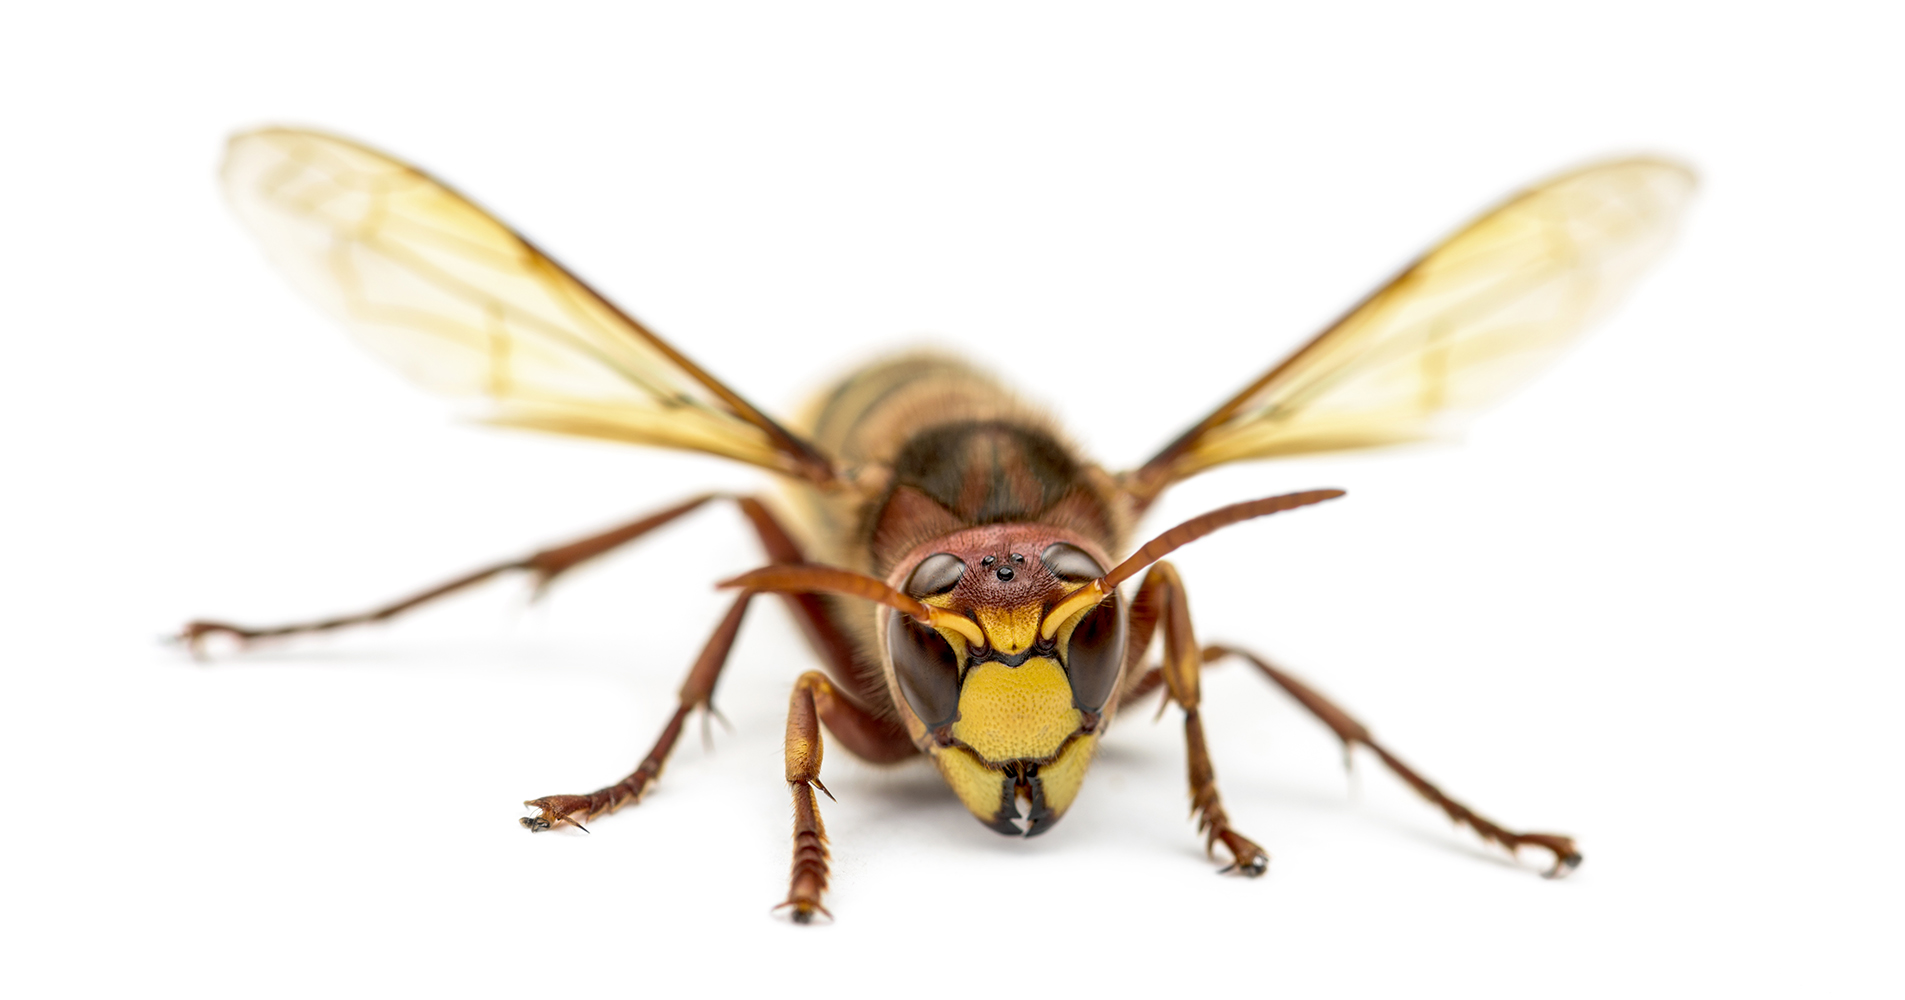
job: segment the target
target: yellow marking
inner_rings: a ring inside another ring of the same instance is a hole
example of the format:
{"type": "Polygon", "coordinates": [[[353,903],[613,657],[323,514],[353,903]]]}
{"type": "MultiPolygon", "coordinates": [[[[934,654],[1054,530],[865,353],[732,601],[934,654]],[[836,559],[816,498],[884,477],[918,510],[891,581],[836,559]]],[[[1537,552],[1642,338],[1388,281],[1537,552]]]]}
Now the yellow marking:
{"type": "Polygon", "coordinates": [[[1040,629],[1042,636],[1049,639],[1054,637],[1066,621],[1101,602],[1107,592],[1100,580],[1094,580],[1080,586],[1059,603],[1045,618],[1040,629]]]}
{"type": "Polygon", "coordinates": [[[930,612],[926,623],[943,632],[949,631],[958,635],[974,646],[983,645],[985,637],[981,633],[979,627],[963,616],[928,606],[930,612]]]}
{"type": "Polygon", "coordinates": [[[928,608],[928,616],[924,623],[945,633],[950,632],[963,639],[966,645],[954,642],[951,634],[945,637],[963,657],[966,647],[982,647],[986,645],[986,638],[979,626],[966,617],[947,609],[952,599],[949,594],[927,596],[919,601],[928,608]]]}
{"type": "Polygon", "coordinates": [[[1013,655],[1028,649],[1037,639],[1041,608],[1036,603],[1009,609],[981,607],[975,610],[979,623],[993,648],[1008,655],[1013,655]]]}
{"type": "Polygon", "coordinates": [[[1085,773],[1095,754],[1096,736],[1083,735],[1068,744],[1058,759],[1039,768],[1038,774],[1042,784],[1045,804],[1055,814],[1062,815],[1072,803],[1081,787],[1085,773]]]}
{"type": "MultiPolygon", "coordinates": [[[[974,816],[990,826],[997,817],[1001,806],[1003,786],[1008,779],[1003,772],[977,760],[972,754],[957,748],[933,748],[933,758],[946,783],[974,816]]],[[[1040,767],[1039,772],[1046,807],[1053,813],[1053,820],[1061,817],[1075,800],[1096,750],[1096,736],[1082,735],[1067,744],[1059,758],[1040,767]]]]}
{"type": "Polygon", "coordinates": [[[989,767],[975,759],[972,755],[957,748],[935,749],[934,760],[947,784],[973,815],[990,825],[998,815],[1002,799],[1002,783],[1006,780],[1002,771],[989,767]]]}
{"type": "Polygon", "coordinates": [[[1083,717],[1073,705],[1071,686],[1059,662],[1049,657],[1032,657],[1016,668],[996,662],[983,662],[969,669],[959,697],[960,719],[952,726],[952,734],[988,761],[1001,762],[1020,758],[1041,759],[1053,756],[1067,737],[1078,731],[1083,717]]]}

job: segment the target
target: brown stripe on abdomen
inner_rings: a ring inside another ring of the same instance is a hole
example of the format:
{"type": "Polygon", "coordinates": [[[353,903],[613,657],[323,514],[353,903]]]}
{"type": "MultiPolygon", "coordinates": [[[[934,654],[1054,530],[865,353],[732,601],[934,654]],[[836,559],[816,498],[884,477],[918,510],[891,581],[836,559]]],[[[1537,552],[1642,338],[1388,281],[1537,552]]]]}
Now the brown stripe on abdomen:
{"type": "Polygon", "coordinates": [[[928,428],[907,442],[893,463],[894,486],[911,486],[942,505],[967,524],[1035,521],[1037,516],[1083,485],[1080,466],[1055,440],[1032,429],[1001,421],[967,421],[928,428]]]}

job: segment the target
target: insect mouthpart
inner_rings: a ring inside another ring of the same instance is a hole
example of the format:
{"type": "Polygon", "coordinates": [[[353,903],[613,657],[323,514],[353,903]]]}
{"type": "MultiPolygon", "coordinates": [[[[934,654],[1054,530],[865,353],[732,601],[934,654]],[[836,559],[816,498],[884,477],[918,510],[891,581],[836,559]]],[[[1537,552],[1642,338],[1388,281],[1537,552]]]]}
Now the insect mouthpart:
{"type": "Polygon", "coordinates": [[[991,646],[969,650],[966,659],[966,665],[968,669],[981,663],[997,663],[1009,667],[1018,667],[1035,657],[1054,657],[1058,646],[1053,640],[1036,640],[1033,645],[1021,649],[1014,653],[1008,653],[996,647],[991,646]]]}
{"type": "Polygon", "coordinates": [[[1043,782],[1039,775],[1039,763],[1031,761],[1015,761],[1006,766],[1001,783],[1001,798],[998,812],[987,826],[1003,835],[1031,837],[1047,831],[1060,816],[1047,806],[1043,782]]]}
{"type": "Polygon", "coordinates": [[[972,748],[960,744],[937,749],[932,758],[951,789],[980,823],[1004,836],[1031,837],[1044,832],[1057,822],[1075,800],[1096,749],[1097,736],[1075,731],[1054,755],[1044,758],[1019,758],[987,764],[972,748]]]}

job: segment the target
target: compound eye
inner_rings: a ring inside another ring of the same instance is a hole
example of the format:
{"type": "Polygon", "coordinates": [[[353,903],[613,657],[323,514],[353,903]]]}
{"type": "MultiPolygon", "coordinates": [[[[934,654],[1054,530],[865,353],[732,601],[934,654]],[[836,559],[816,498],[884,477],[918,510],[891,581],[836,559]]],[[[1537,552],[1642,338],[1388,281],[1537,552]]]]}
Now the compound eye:
{"type": "Polygon", "coordinates": [[[908,577],[903,587],[907,594],[916,598],[945,593],[953,588],[963,576],[966,566],[960,559],[950,553],[938,553],[923,559],[908,577]]]}
{"type": "Polygon", "coordinates": [[[1068,543],[1058,542],[1047,547],[1041,554],[1040,558],[1048,570],[1060,579],[1075,582],[1082,582],[1102,577],[1105,571],[1093,558],[1081,549],[1068,543]]]}
{"type": "Polygon", "coordinates": [[[890,615],[888,625],[888,648],[902,693],[915,714],[932,730],[956,720],[958,700],[958,654],[937,630],[895,610],[890,615]]]}
{"type": "Polygon", "coordinates": [[[1110,598],[1085,613],[1071,632],[1065,653],[1065,663],[1077,707],[1090,712],[1101,712],[1115,685],[1125,650],[1126,620],[1121,597],[1114,593],[1110,598]]]}

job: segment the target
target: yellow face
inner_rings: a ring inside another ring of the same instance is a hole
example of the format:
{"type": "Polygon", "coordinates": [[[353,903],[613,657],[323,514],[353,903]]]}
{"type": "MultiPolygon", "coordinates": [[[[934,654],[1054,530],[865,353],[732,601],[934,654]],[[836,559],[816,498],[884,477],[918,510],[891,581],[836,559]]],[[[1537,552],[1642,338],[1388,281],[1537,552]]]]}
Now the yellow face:
{"type": "Polygon", "coordinates": [[[916,741],[930,754],[950,787],[980,821],[1003,834],[1032,836],[1049,828],[1075,801],[1104,723],[1113,709],[1124,650],[1124,610],[1116,596],[1078,611],[1048,639],[1039,628],[1053,606],[1102,572],[1102,558],[1087,553],[1079,543],[1044,526],[991,526],[967,531],[933,543],[931,553],[906,565],[899,586],[913,597],[976,622],[983,645],[950,628],[928,628],[897,612],[886,617],[884,633],[890,687],[916,741]]]}

